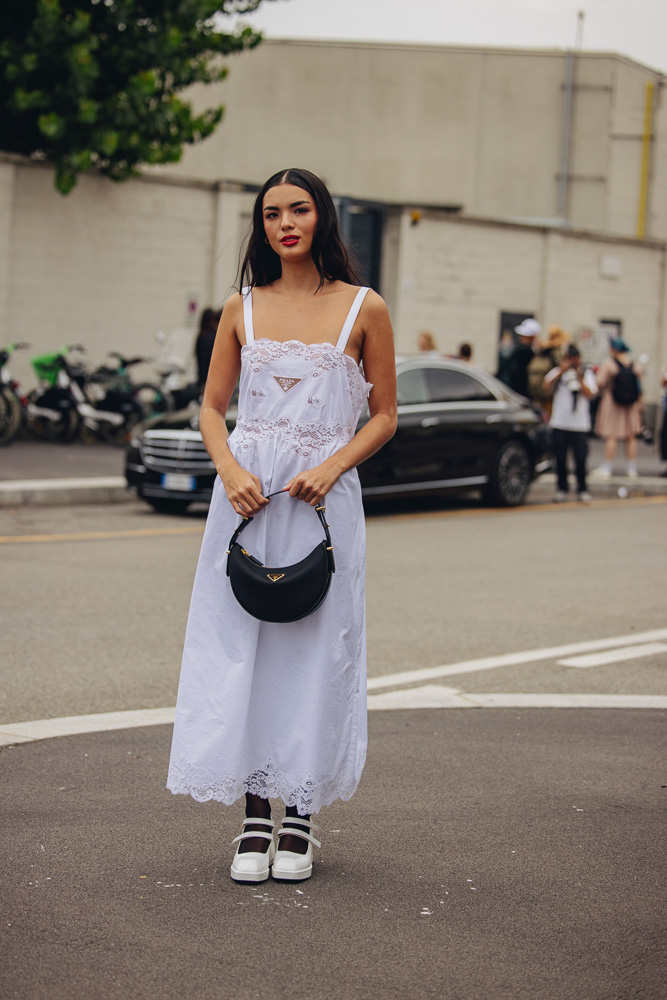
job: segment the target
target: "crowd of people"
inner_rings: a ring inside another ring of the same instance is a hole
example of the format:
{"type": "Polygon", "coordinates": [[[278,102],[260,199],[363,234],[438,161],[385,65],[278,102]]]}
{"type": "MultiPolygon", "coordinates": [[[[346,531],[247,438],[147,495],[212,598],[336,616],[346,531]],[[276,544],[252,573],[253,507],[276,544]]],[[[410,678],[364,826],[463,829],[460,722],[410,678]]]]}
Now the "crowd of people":
{"type": "MultiPolygon", "coordinates": [[[[642,388],[643,366],[632,358],[631,349],[620,335],[610,339],[608,357],[594,370],[582,362],[581,352],[567,331],[558,325],[551,325],[544,336],[540,322],[527,317],[513,330],[504,331],[499,345],[496,377],[514,391],[536,403],[549,419],[551,445],[557,473],[556,503],[565,500],[569,492],[568,463],[570,453],[574,461],[578,499],[586,504],[591,500],[587,480],[588,438],[592,432],[604,440],[603,462],[590,474],[597,480],[611,479],[618,443],[622,441],[628,479],[637,479],[637,442],[643,428],[642,405],[642,388]]],[[[456,355],[443,355],[438,350],[434,335],[423,330],[418,337],[418,348],[430,356],[449,357],[472,364],[472,347],[466,343],[461,344],[456,355]]],[[[667,464],[667,367],[662,371],[661,384],[664,391],[660,439],[661,460],[667,464]]],[[[667,476],[667,465],[662,474],[667,476]]]]}

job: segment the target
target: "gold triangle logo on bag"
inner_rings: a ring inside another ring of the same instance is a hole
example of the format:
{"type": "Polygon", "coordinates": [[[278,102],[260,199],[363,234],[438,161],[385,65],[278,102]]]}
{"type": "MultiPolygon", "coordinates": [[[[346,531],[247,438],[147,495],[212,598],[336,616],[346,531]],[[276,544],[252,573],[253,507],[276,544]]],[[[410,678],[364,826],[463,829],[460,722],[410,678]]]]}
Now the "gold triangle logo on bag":
{"type": "Polygon", "coordinates": [[[273,376],[275,380],[285,394],[288,392],[303,379],[297,378],[277,376],[273,376]]]}
{"type": "Polygon", "coordinates": [[[283,573],[275,573],[273,574],[267,574],[268,580],[269,578],[272,582],[276,582],[283,578],[286,575],[283,573]]]}

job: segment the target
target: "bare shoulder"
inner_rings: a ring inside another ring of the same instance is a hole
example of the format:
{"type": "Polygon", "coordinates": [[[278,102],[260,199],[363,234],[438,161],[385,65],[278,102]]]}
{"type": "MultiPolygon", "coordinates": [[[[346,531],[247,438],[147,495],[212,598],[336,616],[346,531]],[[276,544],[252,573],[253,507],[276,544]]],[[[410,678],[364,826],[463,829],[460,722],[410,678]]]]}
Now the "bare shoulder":
{"type": "Polygon", "coordinates": [[[242,313],[243,307],[243,295],[239,292],[235,292],[226,299],[223,308],[223,313],[226,313],[230,317],[242,313]]]}
{"type": "Polygon", "coordinates": [[[364,299],[362,310],[362,314],[364,322],[368,322],[375,323],[379,321],[387,321],[389,317],[388,309],[382,297],[372,289],[369,290],[364,299]]]}
{"type": "Polygon", "coordinates": [[[232,330],[236,333],[243,330],[243,298],[241,293],[235,292],[226,299],[223,307],[220,326],[222,330],[228,331],[232,330]]]}

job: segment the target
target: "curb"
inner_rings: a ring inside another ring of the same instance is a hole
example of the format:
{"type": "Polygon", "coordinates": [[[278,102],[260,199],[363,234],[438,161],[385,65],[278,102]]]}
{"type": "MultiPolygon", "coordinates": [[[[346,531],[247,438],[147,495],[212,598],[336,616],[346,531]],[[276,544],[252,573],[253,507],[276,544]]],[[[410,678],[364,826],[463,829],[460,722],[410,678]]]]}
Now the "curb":
{"type": "Polygon", "coordinates": [[[83,503],[121,503],[136,500],[128,491],[126,480],[121,475],[120,476],[94,477],[51,479],[38,479],[0,482],[0,508],[28,505],[61,505],[83,503]]]}
{"type": "MultiPolygon", "coordinates": [[[[121,476],[94,477],[0,481],[0,509],[26,505],[61,505],[91,503],[127,503],[136,501],[136,497],[129,491],[125,478],[121,476]]],[[[599,499],[623,496],[623,490],[627,490],[626,496],[644,496],[667,495],[667,478],[643,476],[633,481],[624,476],[613,476],[608,480],[601,481],[593,478],[589,484],[589,489],[594,499],[599,499]]],[[[548,473],[535,480],[530,488],[529,497],[542,499],[552,498],[556,487],[556,476],[548,473]]],[[[572,497],[577,496],[574,490],[572,497]]]]}
{"type": "MultiPolygon", "coordinates": [[[[667,495],[667,478],[656,476],[640,476],[636,479],[630,479],[622,475],[614,475],[608,479],[599,479],[594,476],[589,476],[588,483],[588,488],[593,500],[615,497],[634,497],[667,495]]],[[[530,488],[529,497],[552,497],[556,489],[556,476],[552,473],[546,473],[533,482],[530,488]]],[[[569,498],[576,498],[576,484],[571,476],[569,498]]]]}

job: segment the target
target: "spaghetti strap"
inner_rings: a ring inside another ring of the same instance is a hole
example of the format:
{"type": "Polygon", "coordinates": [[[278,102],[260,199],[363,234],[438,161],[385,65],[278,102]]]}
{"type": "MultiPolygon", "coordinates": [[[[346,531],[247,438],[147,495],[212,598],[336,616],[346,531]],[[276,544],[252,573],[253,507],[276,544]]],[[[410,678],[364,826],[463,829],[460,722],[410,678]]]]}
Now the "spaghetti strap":
{"type": "Polygon", "coordinates": [[[252,290],[251,286],[247,286],[242,289],[244,322],[246,344],[251,344],[254,340],[254,333],[252,311],[252,290]]]}
{"type": "Polygon", "coordinates": [[[360,310],[365,297],[370,287],[361,287],[358,292],[353,302],[348,314],[336,345],[337,349],[344,352],[351,332],[360,310]]]}

